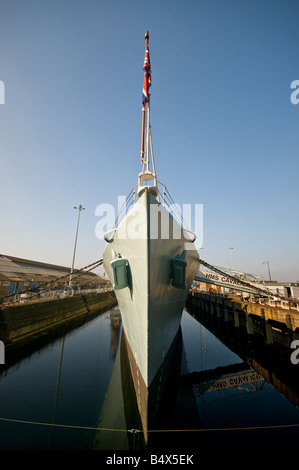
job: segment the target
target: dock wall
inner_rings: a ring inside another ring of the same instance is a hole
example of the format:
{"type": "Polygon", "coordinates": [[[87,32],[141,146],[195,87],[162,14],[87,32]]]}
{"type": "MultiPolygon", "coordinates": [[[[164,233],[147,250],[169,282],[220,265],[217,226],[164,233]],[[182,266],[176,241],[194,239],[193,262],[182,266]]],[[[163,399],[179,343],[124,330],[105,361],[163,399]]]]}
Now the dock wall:
{"type": "Polygon", "coordinates": [[[102,292],[88,293],[69,297],[50,300],[44,300],[26,303],[19,303],[15,305],[3,306],[0,310],[0,340],[7,346],[18,343],[32,335],[42,334],[46,331],[60,324],[66,324],[74,319],[90,315],[98,310],[105,311],[117,304],[115,295],[113,291],[104,291],[102,292]]]}
{"type": "Polygon", "coordinates": [[[289,340],[299,338],[299,312],[296,305],[293,309],[289,303],[287,309],[285,305],[272,305],[261,298],[261,302],[244,301],[238,296],[229,296],[212,294],[205,292],[190,292],[186,302],[186,307],[190,306],[201,310],[216,318],[222,318],[225,322],[233,324],[234,327],[244,327],[249,335],[254,334],[266,334],[268,345],[274,342],[278,332],[287,334],[289,340]]]}

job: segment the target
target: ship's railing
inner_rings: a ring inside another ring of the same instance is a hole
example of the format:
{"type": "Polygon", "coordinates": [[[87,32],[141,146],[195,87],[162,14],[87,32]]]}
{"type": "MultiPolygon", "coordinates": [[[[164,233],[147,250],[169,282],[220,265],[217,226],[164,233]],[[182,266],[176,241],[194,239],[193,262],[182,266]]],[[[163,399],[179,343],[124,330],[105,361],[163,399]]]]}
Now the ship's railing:
{"type": "Polygon", "coordinates": [[[126,198],[125,202],[124,202],[119,211],[115,220],[114,227],[115,228],[110,231],[112,232],[119,224],[124,218],[127,214],[130,208],[133,204],[135,204],[137,196],[137,190],[138,185],[136,184],[132,189],[126,198]]]}
{"type": "MultiPolygon", "coordinates": [[[[192,241],[193,234],[190,230],[187,224],[183,218],[183,214],[178,204],[175,203],[167,188],[164,184],[157,180],[158,190],[158,194],[157,199],[168,211],[183,229],[185,230],[187,238],[192,241]]],[[[130,208],[134,205],[138,197],[137,193],[138,183],[132,189],[126,199],[124,203],[120,209],[115,221],[113,229],[108,232],[113,238],[113,232],[120,223],[128,213],[130,208]]]]}

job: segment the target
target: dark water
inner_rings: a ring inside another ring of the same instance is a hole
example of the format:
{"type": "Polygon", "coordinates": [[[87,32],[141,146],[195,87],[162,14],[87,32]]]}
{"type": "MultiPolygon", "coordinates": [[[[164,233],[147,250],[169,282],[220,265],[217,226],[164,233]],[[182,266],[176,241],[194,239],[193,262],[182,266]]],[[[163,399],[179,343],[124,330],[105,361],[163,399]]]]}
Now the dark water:
{"type": "MultiPolygon", "coordinates": [[[[121,346],[122,331],[119,310],[111,309],[90,322],[51,341],[45,337],[45,344],[7,368],[0,366],[0,450],[56,450],[125,449],[138,450],[144,446],[142,433],[128,433],[126,429],[141,429],[131,378],[121,346]]],[[[181,326],[181,342],[175,359],[173,377],[166,387],[157,427],[150,436],[149,450],[175,448],[177,452],[184,449],[200,451],[274,449],[296,449],[299,436],[299,394],[297,390],[299,365],[292,365],[287,354],[265,350],[261,340],[248,346],[244,337],[236,338],[231,330],[225,338],[218,339],[219,334],[212,327],[204,326],[190,314],[184,311],[181,326]],[[281,361],[283,371],[281,376],[276,366],[264,358],[269,354],[274,362],[281,361]],[[231,347],[225,344],[231,338],[231,347]]]]}

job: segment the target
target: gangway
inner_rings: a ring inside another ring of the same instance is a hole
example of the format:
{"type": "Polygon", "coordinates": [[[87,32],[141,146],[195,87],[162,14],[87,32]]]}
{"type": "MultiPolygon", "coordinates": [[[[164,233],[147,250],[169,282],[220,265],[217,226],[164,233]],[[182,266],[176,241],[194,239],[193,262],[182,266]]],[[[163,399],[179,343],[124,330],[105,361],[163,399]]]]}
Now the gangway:
{"type": "Polygon", "coordinates": [[[252,294],[256,294],[258,289],[262,289],[268,291],[267,287],[266,287],[262,276],[253,275],[251,274],[226,268],[218,267],[214,267],[220,272],[212,272],[204,270],[199,270],[196,275],[194,280],[196,281],[219,286],[222,287],[241,291],[246,292],[252,294]]]}

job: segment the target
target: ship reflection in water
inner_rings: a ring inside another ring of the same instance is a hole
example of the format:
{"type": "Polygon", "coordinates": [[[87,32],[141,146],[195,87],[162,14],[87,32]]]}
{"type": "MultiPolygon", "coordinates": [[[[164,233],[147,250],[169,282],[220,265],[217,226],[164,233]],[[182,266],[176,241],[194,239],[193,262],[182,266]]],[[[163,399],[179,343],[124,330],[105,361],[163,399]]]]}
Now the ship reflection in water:
{"type": "MultiPolygon", "coordinates": [[[[124,331],[122,333],[113,371],[101,413],[98,425],[99,430],[96,435],[94,449],[108,450],[113,449],[119,449],[145,450],[157,445],[156,438],[156,431],[159,435],[165,424],[167,430],[171,430],[175,413],[175,404],[180,380],[182,352],[182,335],[180,330],[171,353],[160,367],[156,379],[149,389],[142,389],[138,376],[135,362],[128,345],[124,331]],[[125,433],[121,431],[129,430],[125,433]]],[[[194,396],[188,402],[188,406],[193,405],[193,413],[197,414],[194,396]]]]}
{"type": "Polygon", "coordinates": [[[163,364],[159,372],[158,384],[164,384],[163,389],[156,386],[144,392],[146,396],[140,399],[140,385],[134,371],[135,364],[123,331],[110,383],[98,425],[99,430],[94,441],[94,449],[130,449],[134,450],[166,448],[187,449],[226,449],[251,445],[252,448],[288,448],[295,444],[299,436],[299,393],[298,372],[290,360],[291,351],[285,337],[280,347],[276,344],[273,350],[260,334],[256,339],[237,329],[223,328],[223,322],[197,312],[192,316],[185,311],[183,318],[182,325],[167,365],[163,364]],[[233,435],[233,446],[231,431],[238,431],[238,435],[233,435]],[[120,433],[122,429],[127,429],[128,433],[120,433]],[[199,323],[200,318],[205,326],[199,323]],[[205,361],[207,368],[202,367],[205,361]]]}
{"type": "Polygon", "coordinates": [[[115,308],[69,332],[59,332],[57,337],[45,335],[45,344],[34,351],[32,344],[18,361],[14,352],[12,365],[1,366],[0,385],[0,449],[37,449],[152,450],[190,450],[195,451],[261,449],[290,449],[297,444],[299,436],[299,394],[298,367],[290,361],[291,351],[285,336],[272,347],[265,343],[261,334],[248,338],[246,332],[228,327],[198,312],[184,311],[179,332],[170,354],[165,359],[151,388],[145,390],[138,380],[133,358],[124,333],[119,309],[115,308]]]}

